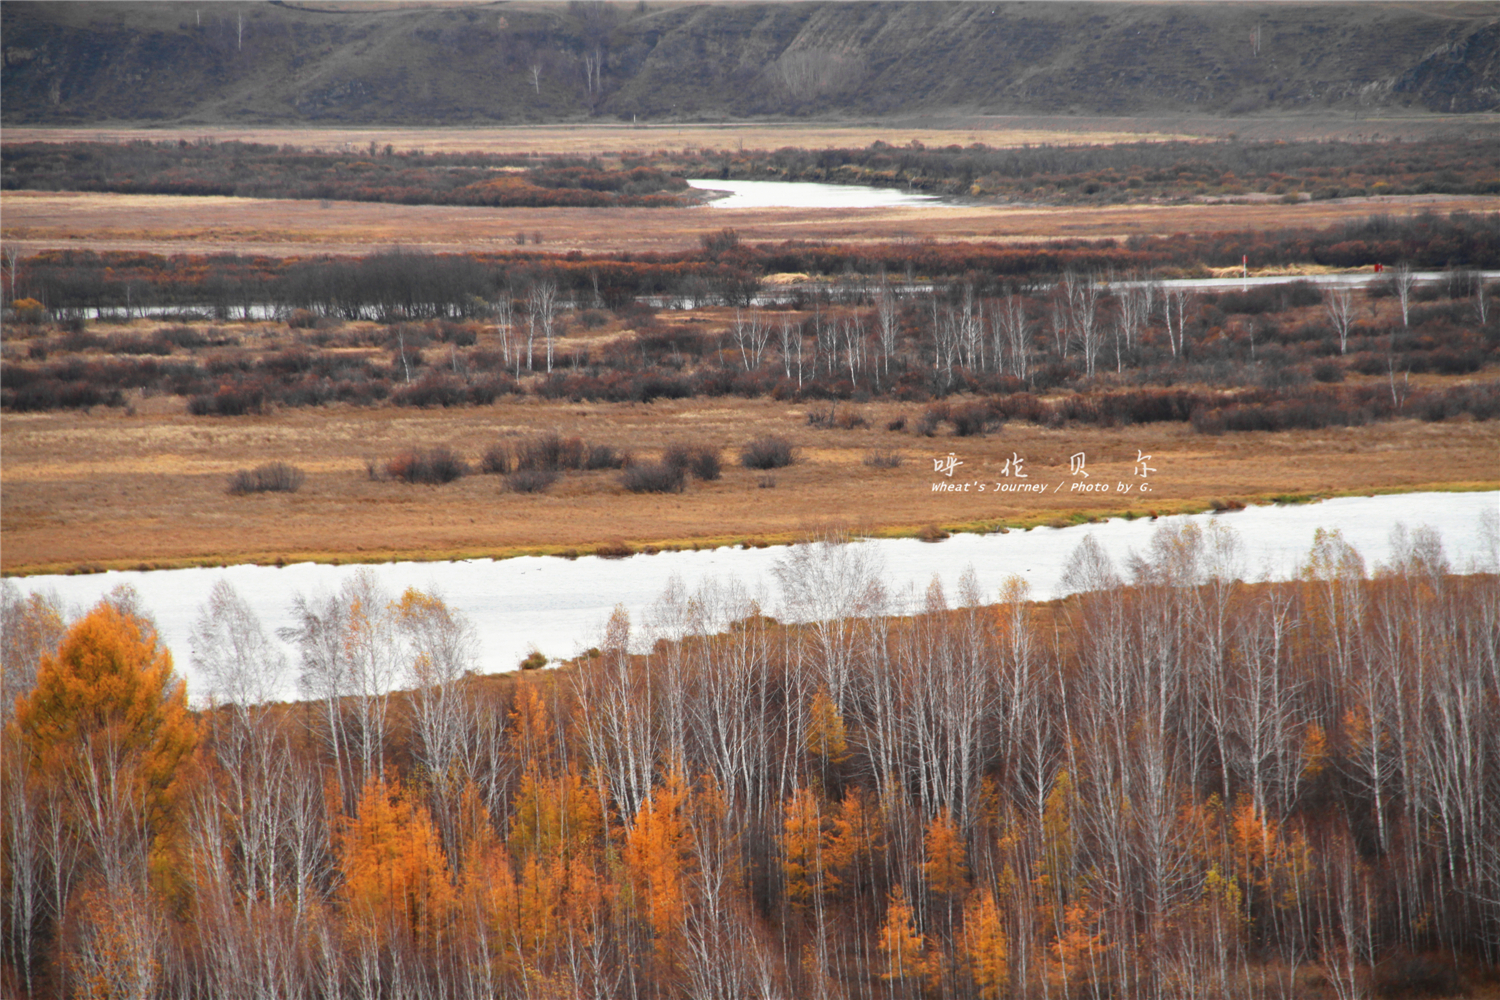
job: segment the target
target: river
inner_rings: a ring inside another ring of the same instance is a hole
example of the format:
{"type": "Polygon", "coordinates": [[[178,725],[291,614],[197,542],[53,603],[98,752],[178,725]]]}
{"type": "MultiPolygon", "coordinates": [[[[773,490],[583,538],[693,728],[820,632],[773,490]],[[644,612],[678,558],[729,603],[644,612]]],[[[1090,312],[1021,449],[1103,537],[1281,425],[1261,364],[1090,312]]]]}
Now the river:
{"type": "Polygon", "coordinates": [[[905,192],[892,188],[799,182],[699,179],[692,179],[687,182],[690,187],[707,192],[725,192],[706,204],[715,209],[820,208],[833,209],[881,208],[913,206],[933,208],[955,207],[956,203],[938,196],[905,192]]]}
{"type": "MultiPolygon", "coordinates": [[[[512,670],[533,646],[553,658],[572,656],[596,644],[611,610],[623,604],[636,624],[645,621],[654,602],[675,576],[691,592],[707,582],[739,582],[773,615],[785,614],[772,571],[786,548],[674,551],[623,559],[528,557],[505,560],[379,564],[370,568],[393,596],[410,586],[437,591],[476,625],[480,671],[512,670]]],[[[1247,580],[1295,577],[1319,528],[1336,529],[1363,554],[1369,569],[1389,558],[1392,528],[1435,527],[1455,569],[1496,571],[1500,530],[1500,492],[1411,494],[1333,499],[1314,504],[1261,506],[1229,513],[1194,515],[1186,521],[1230,528],[1241,544],[1240,575],[1247,580]]],[[[1141,518],[1059,529],[1045,528],[988,535],[961,534],[934,544],[906,538],[855,542],[874,561],[896,605],[916,599],[936,576],[953,601],[963,571],[972,567],[985,600],[994,600],[1004,580],[1014,574],[1026,579],[1036,600],[1058,596],[1066,559],[1086,535],[1093,535],[1121,568],[1132,552],[1144,552],[1157,528],[1182,518],[1141,518]]],[[[225,578],[250,603],[269,632],[289,624],[293,594],[332,593],[358,568],[303,563],[282,568],[242,565],[220,568],[16,578],[20,591],[51,593],[77,614],[123,583],[135,587],[195,695],[202,695],[202,682],[190,663],[188,635],[213,582],[225,578]]]]}

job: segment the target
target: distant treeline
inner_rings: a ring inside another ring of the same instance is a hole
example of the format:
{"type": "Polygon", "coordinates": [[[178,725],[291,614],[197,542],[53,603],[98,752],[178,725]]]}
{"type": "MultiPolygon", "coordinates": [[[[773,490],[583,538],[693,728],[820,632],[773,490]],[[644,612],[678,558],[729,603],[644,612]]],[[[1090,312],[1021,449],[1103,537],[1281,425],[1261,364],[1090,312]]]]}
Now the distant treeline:
{"type": "Polygon", "coordinates": [[[654,150],[609,159],[402,151],[372,143],[363,151],[329,152],[243,142],[12,143],[0,148],[2,188],[491,206],[657,206],[681,204],[687,176],[875,185],[951,195],[1060,203],[1103,203],[1263,194],[1293,200],[1374,195],[1500,193],[1500,137],[1409,142],[1144,142],[1119,145],[925,148],[919,143],[897,148],[881,142],[860,149],[781,149],[774,151],[654,150]]]}
{"type": "MultiPolygon", "coordinates": [[[[11,412],[126,404],[126,390],[186,397],[193,414],[231,416],[273,407],[352,403],[426,407],[486,404],[520,391],[555,400],[625,402],[726,395],[801,400],[936,402],[908,427],[905,416],[888,429],[930,435],[949,423],[955,436],[982,434],[1018,420],[1049,426],[1188,421],[1201,433],[1355,425],[1407,415],[1436,421],[1466,413],[1479,420],[1500,416],[1500,382],[1415,386],[1411,374],[1475,374],[1500,356],[1500,313],[1476,271],[1452,270],[1442,282],[1402,286],[1402,272],[1362,293],[1299,282],[1212,294],[1140,280],[1109,282],[1076,272],[1011,291],[957,279],[926,289],[871,280],[843,283],[832,293],[677,320],[633,300],[610,310],[581,292],[570,310],[561,300],[551,271],[514,272],[487,298],[473,294],[465,318],[405,319],[423,299],[399,299],[402,257],[341,263],[365,278],[385,273],[393,284],[381,312],[396,323],[348,322],[337,313],[294,308],[281,323],[240,326],[173,325],[98,333],[77,313],[49,325],[40,306],[24,298],[14,306],[0,377],[0,405],[11,412]],[[978,398],[950,409],[944,398],[963,392],[978,398]],[[1378,378],[1340,387],[1354,373],[1378,378]]],[[[865,424],[856,408],[844,408],[840,418],[865,424]]],[[[335,287],[332,277],[312,272],[309,278],[335,287]]]]}
{"type": "Polygon", "coordinates": [[[861,290],[884,274],[892,280],[963,281],[982,294],[1049,284],[1065,272],[1152,273],[1165,277],[1206,276],[1205,266],[1311,263],[1339,267],[1408,264],[1421,269],[1500,268],[1500,214],[1459,213],[1443,216],[1427,213],[1405,218],[1377,215],[1331,227],[1133,237],[1128,240],[1060,240],[1032,245],[908,242],[853,246],[801,242],[749,245],[728,229],[705,239],[700,249],[676,253],[582,255],[518,252],[435,256],[401,250],[364,257],[277,258],[228,255],[159,255],[135,252],[47,251],[20,261],[3,291],[16,298],[31,297],[55,314],[99,310],[202,308],[225,318],[262,306],[286,311],[301,308],[332,317],[400,320],[479,315],[507,289],[524,288],[538,280],[554,282],[564,296],[614,308],[644,296],[674,298],[689,306],[710,303],[750,305],[765,275],[788,272],[840,278],[861,290]]]}
{"type": "Polygon", "coordinates": [[[331,153],[270,144],[194,142],[137,142],[121,144],[87,142],[6,144],[0,148],[0,186],[7,190],[22,189],[325,200],[502,207],[677,206],[686,181],[644,165],[607,169],[596,161],[562,158],[540,161],[526,156],[400,152],[372,144],[366,152],[331,153]]]}
{"type": "Polygon", "coordinates": [[[880,142],[863,149],[782,149],[771,152],[687,151],[672,158],[674,168],[695,176],[897,186],[932,193],[1052,202],[1101,203],[1257,193],[1314,199],[1387,194],[1500,194],[1500,137],[1420,142],[1146,142],[1112,145],[989,148],[981,144],[925,148],[918,142],[899,148],[880,142]]]}

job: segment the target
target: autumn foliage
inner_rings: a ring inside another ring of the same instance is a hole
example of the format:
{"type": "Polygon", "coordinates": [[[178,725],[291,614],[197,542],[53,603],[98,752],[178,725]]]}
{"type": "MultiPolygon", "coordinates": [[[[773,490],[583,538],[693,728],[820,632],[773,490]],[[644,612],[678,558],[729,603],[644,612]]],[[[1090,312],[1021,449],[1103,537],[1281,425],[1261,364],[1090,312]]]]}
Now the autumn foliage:
{"type": "Polygon", "coordinates": [[[1132,565],[1120,568],[1086,540],[1069,561],[1066,599],[1035,605],[1015,578],[992,605],[967,578],[954,593],[888,594],[855,542],[833,539],[796,548],[781,566],[789,606],[860,609],[858,616],[782,625],[733,585],[668,589],[641,638],[622,609],[608,623],[601,648],[555,670],[475,677],[463,620],[436,595],[411,589],[395,599],[364,574],[335,596],[299,602],[292,641],[311,701],[272,705],[252,681],[279,667],[245,608],[218,588],[196,635],[193,655],[212,667],[214,707],[191,714],[146,620],[122,597],[73,622],[16,706],[4,753],[4,989],[16,996],[849,997],[1345,997],[1481,990],[1496,968],[1500,580],[1490,554],[1456,572],[1431,531],[1397,534],[1390,561],[1372,569],[1338,533],[1320,533],[1290,583],[1245,583],[1232,532],[1164,523],[1132,565]],[[353,669],[383,656],[398,693],[359,687],[353,669]]]}

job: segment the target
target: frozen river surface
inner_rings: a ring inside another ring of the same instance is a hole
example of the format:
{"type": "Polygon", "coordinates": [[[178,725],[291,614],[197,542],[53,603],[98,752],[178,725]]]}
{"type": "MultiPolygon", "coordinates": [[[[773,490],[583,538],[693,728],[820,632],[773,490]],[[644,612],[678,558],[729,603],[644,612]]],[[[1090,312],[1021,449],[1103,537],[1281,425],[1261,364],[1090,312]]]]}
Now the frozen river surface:
{"type": "MultiPolygon", "coordinates": [[[[1319,528],[1336,529],[1362,553],[1369,568],[1389,559],[1391,531],[1399,523],[1411,529],[1429,525],[1440,533],[1450,562],[1460,571],[1495,568],[1500,492],[1413,494],[1335,499],[1308,505],[1251,507],[1239,512],[1152,521],[1115,519],[1095,525],[986,535],[959,535],[935,544],[905,538],[862,541],[881,566],[880,574],[891,594],[921,593],[936,576],[952,599],[961,575],[972,566],[985,599],[994,599],[1007,576],[1023,576],[1036,600],[1058,596],[1067,558],[1086,535],[1093,535],[1121,567],[1133,552],[1144,553],[1158,527],[1176,521],[1217,522],[1232,529],[1243,547],[1243,578],[1285,579],[1295,575],[1319,528]]],[[[770,614],[782,616],[773,570],[785,548],[663,552],[624,559],[530,557],[505,560],[379,564],[371,568],[394,597],[409,586],[436,591],[475,624],[481,671],[511,670],[532,646],[552,657],[569,657],[599,643],[603,626],[614,607],[622,604],[638,624],[674,576],[691,592],[704,583],[738,581],[770,614]]],[[[310,596],[335,592],[359,567],[303,563],[280,568],[244,565],[221,568],[20,578],[16,582],[23,592],[51,592],[74,612],[82,612],[122,583],[135,587],[195,695],[204,693],[190,662],[188,635],[213,583],[224,578],[252,605],[268,632],[291,624],[291,603],[297,592],[310,596]]]]}

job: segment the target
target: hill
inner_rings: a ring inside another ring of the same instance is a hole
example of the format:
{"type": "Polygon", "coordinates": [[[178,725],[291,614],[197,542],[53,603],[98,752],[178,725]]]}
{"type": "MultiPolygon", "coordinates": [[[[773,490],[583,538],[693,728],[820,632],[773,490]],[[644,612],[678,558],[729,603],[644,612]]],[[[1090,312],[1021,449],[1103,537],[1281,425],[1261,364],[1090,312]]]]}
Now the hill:
{"type": "Polygon", "coordinates": [[[8,2],[2,7],[4,124],[168,123],[447,124],[528,123],[608,119],[835,118],[944,114],[1252,115],[1264,113],[1474,112],[1500,110],[1500,13],[1494,5],[1470,3],[1265,4],[917,3],[550,4],[46,3],[8,2]]]}

